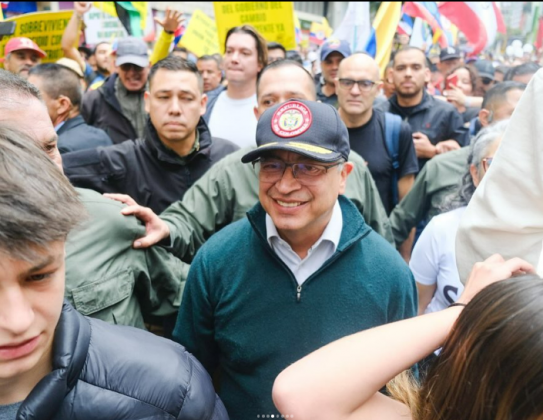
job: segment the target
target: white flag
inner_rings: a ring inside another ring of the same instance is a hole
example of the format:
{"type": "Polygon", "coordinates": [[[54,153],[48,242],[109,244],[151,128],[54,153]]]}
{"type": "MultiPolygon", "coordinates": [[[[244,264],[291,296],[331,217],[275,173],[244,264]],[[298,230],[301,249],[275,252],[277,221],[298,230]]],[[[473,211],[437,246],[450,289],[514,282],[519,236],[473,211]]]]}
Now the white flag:
{"type": "Polygon", "coordinates": [[[369,2],[349,2],[346,13],[340,25],[332,35],[331,39],[345,40],[350,44],[352,52],[363,51],[365,47],[371,31],[370,11],[369,2]]]}

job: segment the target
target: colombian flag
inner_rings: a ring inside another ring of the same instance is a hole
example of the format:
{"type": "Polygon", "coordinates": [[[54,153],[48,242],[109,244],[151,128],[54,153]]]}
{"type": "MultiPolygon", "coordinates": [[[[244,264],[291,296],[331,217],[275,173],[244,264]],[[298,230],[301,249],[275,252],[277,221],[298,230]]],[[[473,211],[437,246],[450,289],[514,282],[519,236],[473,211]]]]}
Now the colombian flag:
{"type": "Polygon", "coordinates": [[[148,10],[148,2],[92,2],[95,7],[112,16],[118,17],[130,36],[143,37],[146,26],[148,10]]]}

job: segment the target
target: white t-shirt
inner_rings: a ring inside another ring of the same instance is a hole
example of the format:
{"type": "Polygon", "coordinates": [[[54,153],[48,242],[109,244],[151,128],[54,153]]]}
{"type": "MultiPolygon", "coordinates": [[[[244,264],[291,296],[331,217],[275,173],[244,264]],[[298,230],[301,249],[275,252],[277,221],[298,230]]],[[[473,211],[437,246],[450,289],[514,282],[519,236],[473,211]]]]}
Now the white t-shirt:
{"type": "Polygon", "coordinates": [[[256,94],[246,99],[237,100],[229,98],[226,90],[220,93],[215,104],[208,124],[211,132],[212,136],[228,140],[236,144],[241,148],[252,146],[256,146],[256,134],[257,120],[254,114],[254,108],[257,104],[256,94]]]}
{"type": "Polygon", "coordinates": [[[464,288],[460,280],[456,264],[455,247],[455,238],[461,219],[466,207],[461,207],[452,211],[435,216],[426,227],[420,236],[414,248],[410,262],[410,267],[417,283],[428,286],[437,284],[437,288],[431,301],[426,309],[425,313],[435,312],[444,309],[459,298],[464,288]]]}

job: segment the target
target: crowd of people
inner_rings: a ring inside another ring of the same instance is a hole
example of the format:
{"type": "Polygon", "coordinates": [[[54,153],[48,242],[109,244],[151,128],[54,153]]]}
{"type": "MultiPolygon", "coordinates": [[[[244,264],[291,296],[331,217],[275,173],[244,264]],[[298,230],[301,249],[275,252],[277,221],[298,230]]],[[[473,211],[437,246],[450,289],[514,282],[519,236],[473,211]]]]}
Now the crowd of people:
{"type": "Polygon", "coordinates": [[[329,39],[320,47],[319,73],[305,66],[300,54],[268,41],[250,24],[231,28],[226,35],[223,55],[194,56],[183,47],[170,48],[183,14],[169,10],[157,22],[163,29],[152,51],[142,39],[131,37],[100,43],[91,50],[75,47],[89,3],[77,2],[62,38],[64,57],[55,63],[40,63],[47,55],[29,38],[11,38],[4,50],[4,70],[0,70],[0,400],[0,420],[45,419],[232,419],[293,418],[297,419],[532,420],[543,416],[543,372],[535,362],[541,353],[543,281],[535,273],[542,242],[538,193],[543,191],[540,177],[537,108],[543,81],[538,65],[530,61],[509,66],[482,57],[466,59],[457,47],[445,47],[438,56],[428,57],[423,50],[408,45],[396,50],[384,72],[367,52],[352,51],[348,41],[329,39]]]}

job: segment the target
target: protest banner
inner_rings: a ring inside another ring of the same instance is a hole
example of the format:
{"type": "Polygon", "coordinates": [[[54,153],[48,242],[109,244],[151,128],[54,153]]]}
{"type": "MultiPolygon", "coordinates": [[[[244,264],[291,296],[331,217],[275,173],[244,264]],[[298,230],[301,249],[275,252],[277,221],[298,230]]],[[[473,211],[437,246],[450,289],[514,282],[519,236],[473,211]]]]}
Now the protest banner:
{"type": "Polygon", "coordinates": [[[288,50],[295,49],[296,45],[293,2],[214,2],[214,7],[219,43],[222,52],[224,53],[224,44],[227,32],[233,27],[248,24],[256,28],[267,41],[274,41],[280,43],[288,50]]]}
{"type": "Polygon", "coordinates": [[[16,37],[27,37],[34,41],[43,50],[47,53],[47,57],[41,60],[44,62],[54,62],[63,56],[63,52],[61,46],[61,41],[63,33],[73,12],[74,11],[63,11],[59,12],[44,12],[30,13],[7,19],[5,21],[16,21],[15,33],[10,36],[4,36],[0,41],[0,47],[3,58],[5,46],[10,39],[16,37]]]}
{"type": "Polygon", "coordinates": [[[112,42],[113,39],[129,36],[120,20],[116,17],[114,17],[93,6],[84,16],[83,19],[85,23],[85,42],[91,45],[95,45],[101,42],[112,42]]]}
{"type": "Polygon", "coordinates": [[[84,16],[85,30],[85,40],[87,44],[95,45],[101,42],[112,42],[113,39],[120,38],[128,36],[127,32],[118,18],[111,15],[93,6],[84,16]]]}
{"type": "Polygon", "coordinates": [[[196,10],[193,14],[185,31],[179,43],[179,45],[186,48],[197,56],[207,55],[219,53],[219,47],[217,33],[217,26],[213,20],[200,10],[196,10]]]}

